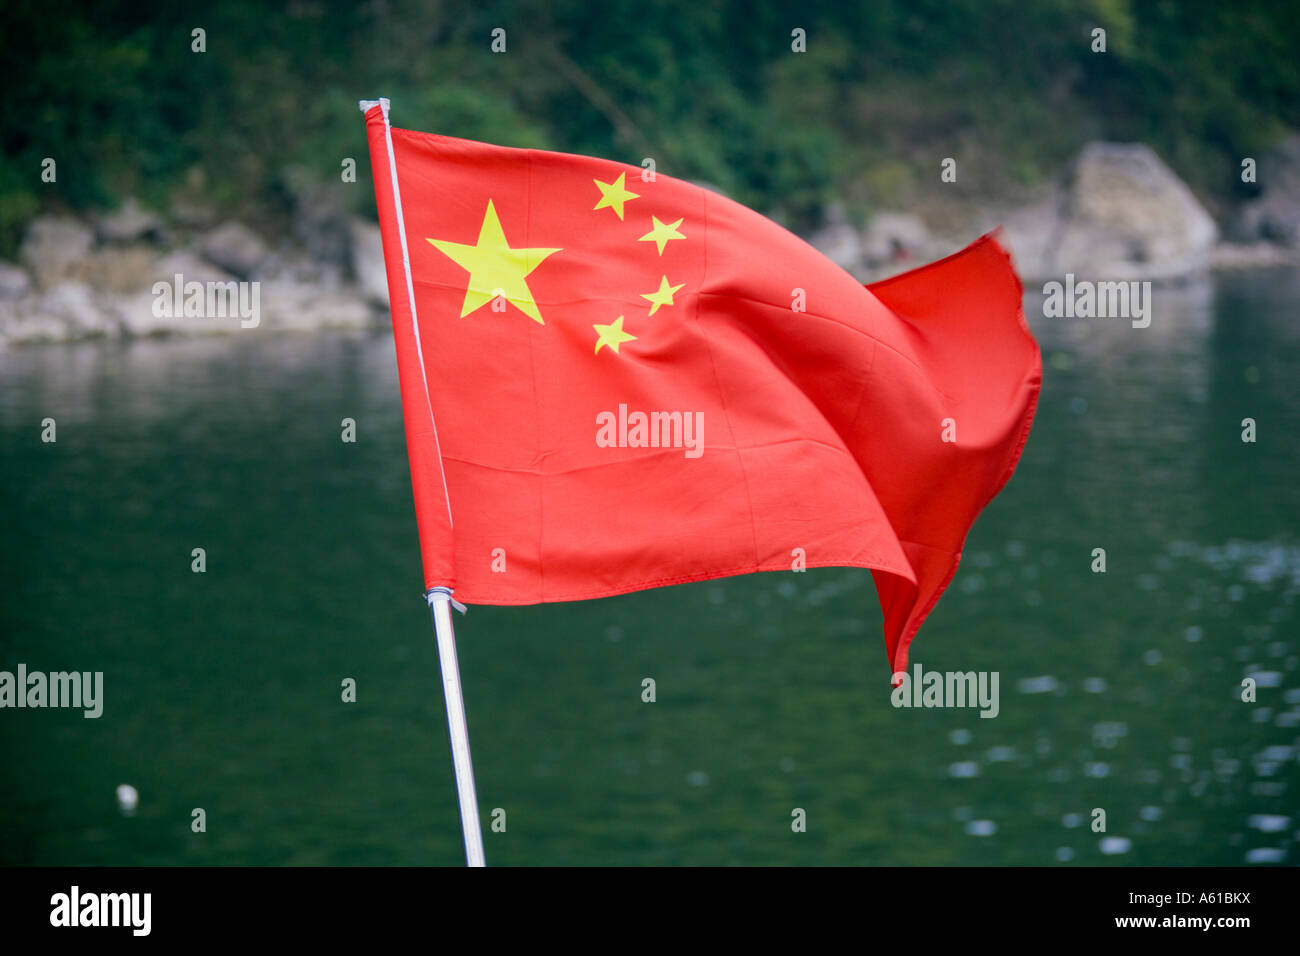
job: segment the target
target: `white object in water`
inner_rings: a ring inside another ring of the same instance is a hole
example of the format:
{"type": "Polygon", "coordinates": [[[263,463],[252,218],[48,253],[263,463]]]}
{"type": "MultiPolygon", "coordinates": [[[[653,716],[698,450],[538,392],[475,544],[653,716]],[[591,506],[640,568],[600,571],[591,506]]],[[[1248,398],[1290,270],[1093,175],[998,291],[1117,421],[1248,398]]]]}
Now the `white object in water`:
{"type": "Polygon", "coordinates": [[[128,816],[133,815],[138,806],[139,798],[138,791],[132,786],[128,784],[121,784],[116,789],[116,795],[119,807],[123,814],[128,816]]]}

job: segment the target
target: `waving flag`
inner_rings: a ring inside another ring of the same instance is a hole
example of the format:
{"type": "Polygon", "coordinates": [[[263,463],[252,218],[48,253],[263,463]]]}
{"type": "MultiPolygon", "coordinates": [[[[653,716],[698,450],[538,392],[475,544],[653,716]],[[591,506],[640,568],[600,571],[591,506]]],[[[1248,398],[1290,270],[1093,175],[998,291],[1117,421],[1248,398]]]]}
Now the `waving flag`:
{"type": "Polygon", "coordinates": [[[957,569],[964,538],[977,515],[1010,477],[1028,436],[1040,383],[1040,354],[1021,313],[1022,287],[1004,250],[993,235],[942,261],[866,287],[796,236],[758,214],[709,190],[625,164],[575,155],[494,146],[389,127],[378,104],[366,113],[389,285],[403,405],[426,587],[452,589],[465,603],[514,604],[578,600],[750,572],[828,566],[871,568],[882,603],[887,652],[893,672],[905,670],[908,644],[957,569]]]}

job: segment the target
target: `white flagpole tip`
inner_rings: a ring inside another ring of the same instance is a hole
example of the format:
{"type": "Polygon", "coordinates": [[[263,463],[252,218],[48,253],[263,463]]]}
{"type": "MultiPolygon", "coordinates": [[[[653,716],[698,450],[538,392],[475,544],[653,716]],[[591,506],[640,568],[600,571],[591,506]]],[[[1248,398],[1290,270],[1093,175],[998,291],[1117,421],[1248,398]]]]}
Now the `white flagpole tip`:
{"type": "Polygon", "coordinates": [[[376,106],[380,106],[384,115],[388,116],[391,104],[389,98],[381,98],[374,100],[360,100],[358,103],[359,110],[364,114],[376,106]]]}

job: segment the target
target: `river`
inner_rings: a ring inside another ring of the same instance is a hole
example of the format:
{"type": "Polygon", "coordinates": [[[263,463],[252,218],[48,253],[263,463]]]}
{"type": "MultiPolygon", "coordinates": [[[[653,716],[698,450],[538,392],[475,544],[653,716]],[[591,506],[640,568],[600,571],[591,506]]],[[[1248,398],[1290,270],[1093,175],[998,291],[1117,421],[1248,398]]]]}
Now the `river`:
{"type": "MultiPolygon", "coordinates": [[[[1157,291],[1149,329],[1114,320],[1045,319],[1036,295],[1026,305],[1044,353],[1044,386],[1036,423],[1018,472],[969,535],[962,568],[911,650],[926,670],[999,672],[1000,711],[893,708],[877,603],[868,572],[836,569],[737,578],[581,603],[523,608],[473,607],[456,625],[489,864],[1256,864],[1300,862],[1300,673],[1294,608],[1300,588],[1300,274],[1257,270],[1157,291]],[[641,701],[645,677],[655,679],[656,702],[641,701]],[[1244,418],[1255,420],[1256,441],[1242,442],[1244,418]],[[1255,681],[1255,702],[1242,701],[1244,678],[1255,681]],[[1097,548],[1106,550],[1106,573],[1093,572],[1097,548]]],[[[0,669],[103,671],[103,716],[49,709],[0,710],[0,864],[457,864],[463,861],[437,664],[424,602],[391,339],[382,332],[268,336],[250,330],[229,338],[69,344],[0,351],[0,441],[6,502],[0,512],[0,669]],[[114,793],[121,783],[136,788],[139,807],[124,813],[114,793]],[[340,441],[343,418],[356,420],[356,442],[340,441]],[[42,442],[43,419],[55,419],[57,441],[42,442]],[[204,548],[206,571],[192,572],[194,548],[204,548]],[[341,700],[344,680],[355,680],[356,702],[341,700]]]]}

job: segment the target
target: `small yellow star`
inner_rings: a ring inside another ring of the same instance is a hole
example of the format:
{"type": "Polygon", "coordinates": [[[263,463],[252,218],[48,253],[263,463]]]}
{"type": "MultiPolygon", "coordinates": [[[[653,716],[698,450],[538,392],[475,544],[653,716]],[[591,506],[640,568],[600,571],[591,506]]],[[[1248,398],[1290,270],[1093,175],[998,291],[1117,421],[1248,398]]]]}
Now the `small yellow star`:
{"type": "Polygon", "coordinates": [[[683,287],[685,283],[670,287],[666,276],[662,276],[658,291],[648,294],[641,294],[641,297],[648,299],[652,304],[648,315],[653,316],[661,304],[670,306],[674,304],[673,295],[683,287]]]}
{"type": "Polygon", "coordinates": [[[664,224],[656,217],[652,216],[653,229],[637,241],[653,241],[657,243],[659,255],[662,255],[666,244],[670,240],[687,238],[676,229],[683,223],[682,217],[672,224],[664,224]]]}
{"type": "Polygon", "coordinates": [[[598,180],[592,180],[599,189],[603,195],[592,211],[607,207],[614,210],[621,221],[624,217],[624,202],[641,197],[637,194],[633,193],[625,189],[625,181],[626,173],[621,173],[613,183],[605,183],[598,180]]]}
{"type": "Polygon", "coordinates": [[[598,332],[598,338],[595,348],[597,354],[602,346],[609,346],[615,353],[619,353],[619,346],[624,342],[638,338],[623,331],[624,316],[620,315],[614,322],[608,325],[593,324],[593,328],[598,332]]]}

